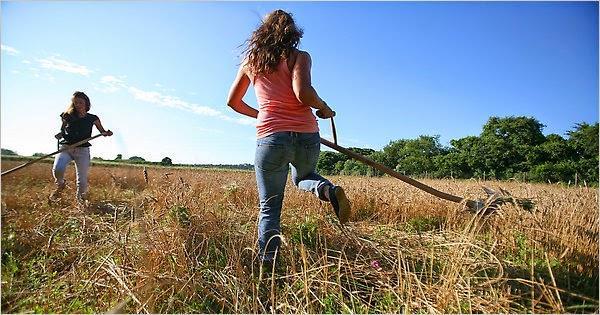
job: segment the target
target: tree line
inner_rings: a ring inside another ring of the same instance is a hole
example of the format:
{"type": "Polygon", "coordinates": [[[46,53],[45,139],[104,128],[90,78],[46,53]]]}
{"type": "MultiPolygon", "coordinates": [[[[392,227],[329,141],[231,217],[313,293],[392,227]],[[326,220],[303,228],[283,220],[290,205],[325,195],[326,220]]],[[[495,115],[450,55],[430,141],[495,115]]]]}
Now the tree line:
{"type": "MultiPolygon", "coordinates": [[[[439,135],[431,136],[423,135],[415,139],[402,139],[392,141],[380,151],[362,148],[348,148],[388,167],[409,176],[436,178],[457,178],[464,179],[475,178],[504,180],[513,179],[536,182],[573,182],[598,184],[598,147],[599,133],[598,124],[578,123],[571,130],[566,132],[566,138],[556,134],[543,135],[542,131],[545,126],[535,118],[520,116],[490,117],[483,127],[479,136],[470,136],[450,141],[450,146],[442,146],[439,141],[439,135]]],[[[316,167],[322,175],[353,175],[382,176],[381,172],[337,152],[322,151],[316,167]]]]}
{"type": "MultiPolygon", "coordinates": [[[[566,137],[556,134],[543,135],[542,131],[545,126],[535,118],[520,116],[490,117],[483,127],[479,136],[470,136],[451,141],[449,146],[440,145],[439,135],[431,136],[423,135],[415,139],[403,139],[391,141],[380,152],[369,148],[349,148],[349,149],[408,176],[435,178],[450,178],[467,179],[472,178],[506,180],[511,179],[536,182],[565,182],[598,184],[599,148],[599,124],[578,123],[566,133],[566,137]]],[[[383,176],[381,172],[341,153],[329,151],[322,151],[317,163],[317,171],[324,175],[346,175],[383,176]]],[[[151,165],[201,167],[252,170],[254,165],[248,163],[235,165],[221,164],[176,164],[167,156],[159,162],[150,162],[139,156],[133,156],[125,160],[119,153],[114,160],[104,160],[98,157],[92,159],[96,160],[151,165]]],[[[14,151],[2,148],[2,156],[19,155],[14,151]]],[[[43,156],[43,153],[37,153],[33,156],[43,156]]]]}
{"type": "Polygon", "coordinates": [[[114,160],[105,160],[98,157],[94,157],[93,160],[107,161],[124,163],[131,164],[154,165],[181,167],[208,168],[228,169],[245,170],[253,170],[253,165],[248,163],[238,164],[182,164],[174,163],[170,157],[165,157],[159,162],[155,162],[149,161],[139,156],[132,156],[127,159],[123,159],[122,154],[118,154],[114,160]]]}
{"type": "MultiPolygon", "coordinates": [[[[125,159],[122,154],[118,154],[114,159],[106,159],[99,157],[94,157],[90,160],[97,162],[103,163],[103,162],[128,164],[161,166],[178,167],[201,168],[210,168],[234,170],[253,170],[254,166],[248,163],[232,164],[184,164],[174,163],[170,157],[165,157],[160,161],[157,162],[149,161],[139,156],[132,156],[125,159]]],[[[32,159],[29,157],[23,156],[12,150],[4,148],[1,148],[3,158],[12,159],[16,158],[19,159],[32,159]]],[[[39,157],[47,155],[46,153],[34,153],[31,157],[39,157]]],[[[52,157],[51,157],[46,160],[51,161],[52,157]]]]}

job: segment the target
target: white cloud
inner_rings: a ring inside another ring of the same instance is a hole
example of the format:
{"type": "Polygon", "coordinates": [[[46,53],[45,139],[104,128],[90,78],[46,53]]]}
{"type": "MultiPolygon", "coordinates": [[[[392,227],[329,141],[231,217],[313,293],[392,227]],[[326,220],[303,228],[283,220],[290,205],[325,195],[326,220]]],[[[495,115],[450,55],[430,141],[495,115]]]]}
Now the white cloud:
{"type": "Polygon", "coordinates": [[[101,83],[112,84],[114,84],[124,86],[124,81],[121,79],[111,75],[106,75],[101,78],[101,83]]]}
{"type": "Polygon", "coordinates": [[[136,99],[155,104],[162,106],[184,110],[192,112],[200,115],[207,116],[212,116],[214,117],[222,114],[218,111],[206,106],[202,106],[184,101],[177,97],[176,96],[164,95],[159,92],[153,91],[146,91],[139,89],[135,87],[129,87],[129,91],[134,97],[136,99]]]}
{"type": "Polygon", "coordinates": [[[31,64],[31,61],[27,60],[22,60],[21,62],[24,64],[31,64]]]}
{"type": "Polygon", "coordinates": [[[220,117],[222,120],[233,122],[242,125],[255,126],[257,122],[256,119],[254,119],[247,117],[234,118],[221,114],[220,117]]]}
{"type": "Polygon", "coordinates": [[[122,88],[127,88],[127,86],[124,80],[120,78],[110,75],[105,75],[100,79],[100,83],[104,86],[101,88],[95,88],[98,90],[105,93],[113,93],[121,89],[122,88]]]}
{"type": "MultiPolygon", "coordinates": [[[[113,93],[125,88],[136,100],[138,100],[162,106],[187,111],[202,116],[212,117],[242,125],[255,126],[256,120],[246,117],[231,118],[220,111],[210,107],[188,102],[176,96],[165,94],[176,90],[174,89],[166,89],[161,83],[154,83],[154,86],[159,88],[163,92],[153,91],[146,91],[133,86],[129,86],[125,80],[126,76],[103,75],[94,85],[94,89],[106,93],[113,93]]],[[[43,68],[77,74],[89,77],[94,72],[87,67],[59,58],[58,53],[42,59],[34,59],[43,68]]],[[[55,82],[55,78],[47,73],[40,73],[40,69],[33,67],[29,67],[35,77],[45,79],[51,82],[55,82]]],[[[17,52],[14,48],[2,45],[2,50],[9,52],[17,52]]],[[[31,64],[30,60],[21,60],[25,64],[31,64]]],[[[195,91],[188,94],[196,95],[195,91]]]]}
{"type": "Polygon", "coordinates": [[[176,90],[173,88],[168,88],[163,85],[164,84],[158,83],[154,83],[153,86],[157,88],[163,93],[174,93],[176,90]]]}
{"type": "Polygon", "coordinates": [[[244,125],[252,126],[256,126],[257,122],[257,120],[252,118],[247,117],[243,117],[241,118],[237,118],[235,119],[236,123],[244,125]]]}
{"type": "Polygon", "coordinates": [[[138,100],[163,106],[188,111],[203,116],[213,117],[243,125],[253,125],[255,124],[254,120],[247,118],[232,118],[226,115],[221,112],[210,107],[187,102],[175,96],[168,95],[164,95],[159,92],[153,91],[147,91],[134,87],[129,87],[128,90],[133,97],[138,100]]]}
{"type": "Polygon", "coordinates": [[[85,66],[79,65],[53,56],[42,59],[35,59],[43,68],[55,70],[87,76],[93,72],[85,66]]]}
{"type": "Polygon", "coordinates": [[[34,77],[40,79],[47,81],[51,83],[56,83],[56,78],[50,74],[45,72],[41,72],[40,69],[39,69],[31,67],[29,69],[34,77]]]}
{"type": "Polygon", "coordinates": [[[53,76],[48,74],[43,78],[46,80],[52,83],[56,83],[56,78],[53,76]]]}
{"type": "Polygon", "coordinates": [[[135,99],[140,100],[147,102],[153,103],[160,104],[160,102],[161,94],[157,92],[145,91],[142,90],[134,87],[130,87],[129,92],[133,95],[135,99]]]}
{"type": "Polygon", "coordinates": [[[19,54],[20,52],[16,49],[12,47],[1,44],[0,43],[0,47],[1,51],[5,52],[9,55],[14,55],[12,56],[19,54]]]}
{"type": "Polygon", "coordinates": [[[200,106],[193,104],[191,104],[191,110],[195,113],[206,116],[218,117],[222,115],[220,112],[209,107],[204,106],[200,106]]]}

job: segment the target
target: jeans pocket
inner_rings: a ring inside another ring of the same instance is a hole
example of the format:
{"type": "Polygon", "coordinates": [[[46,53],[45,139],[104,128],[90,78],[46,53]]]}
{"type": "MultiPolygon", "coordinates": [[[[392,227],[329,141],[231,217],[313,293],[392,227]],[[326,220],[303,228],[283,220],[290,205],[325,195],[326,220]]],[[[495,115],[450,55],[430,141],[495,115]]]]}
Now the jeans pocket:
{"type": "Polygon", "coordinates": [[[287,156],[288,150],[283,146],[258,146],[256,150],[255,159],[255,166],[261,170],[268,171],[273,171],[278,170],[285,166],[290,162],[287,156]]]}
{"type": "Polygon", "coordinates": [[[257,146],[255,156],[255,166],[261,170],[270,171],[278,170],[285,166],[289,163],[289,147],[286,143],[284,134],[275,134],[271,135],[257,140],[257,146]]]}
{"type": "Polygon", "coordinates": [[[316,142],[308,143],[303,147],[305,147],[306,157],[307,163],[310,165],[316,165],[317,162],[320,154],[320,138],[317,137],[317,141],[316,142]]]}

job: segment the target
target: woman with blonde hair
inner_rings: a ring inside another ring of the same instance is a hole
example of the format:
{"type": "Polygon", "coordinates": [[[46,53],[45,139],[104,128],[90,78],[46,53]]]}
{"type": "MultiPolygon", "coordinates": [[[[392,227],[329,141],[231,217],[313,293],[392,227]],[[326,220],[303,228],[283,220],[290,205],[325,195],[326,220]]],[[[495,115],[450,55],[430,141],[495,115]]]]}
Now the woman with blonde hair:
{"type": "Polygon", "coordinates": [[[272,262],[279,246],[280,216],[289,167],[291,163],[292,181],[298,188],[312,193],[322,200],[330,202],[334,211],[341,223],[347,223],[350,213],[350,203],[343,189],[316,173],[316,165],[320,151],[320,136],[317,122],[311,108],[315,108],[317,117],[324,119],[332,117],[336,114],[319,96],[311,83],[311,58],[308,52],[302,51],[297,48],[303,33],[296,25],[291,14],[281,10],[275,10],[267,15],[248,40],[244,59],[230,90],[227,103],[232,109],[241,114],[258,119],[257,130],[257,146],[255,156],[255,168],[260,208],[258,228],[259,240],[259,254],[263,262],[272,262]],[[253,84],[258,104],[258,110],[245,103],[243,98],[251,82],[253,84]]]}
{"type": "MultiPolygon", "coordinates": [[[[91,137],[92,130],[92,126],[95,126],[103,136],[112,136],[112,131],[104,129],[98,116],[88,113],[91,107],[91,103],[89,98],[84,92],[76,91],[73,96],[69,105],[65,111],[60,115],[62,123],[60,132],[54,136],[60,141],[61,149],[91,137]]],[[[56,156],[53,166],[53,175],[55,179],[56,188],[52,194],[50,199],[55,199],[59,197],[66,185],[64,178],[64,173],[67,166],[71,161],[75,162],[76,171],[77,191],[76,195],[78,202],[84,202],[86,198],[88,183],[87,178],[90,165],[90,143],[86,142],[76,147],[63,151],[56,156]]]]}

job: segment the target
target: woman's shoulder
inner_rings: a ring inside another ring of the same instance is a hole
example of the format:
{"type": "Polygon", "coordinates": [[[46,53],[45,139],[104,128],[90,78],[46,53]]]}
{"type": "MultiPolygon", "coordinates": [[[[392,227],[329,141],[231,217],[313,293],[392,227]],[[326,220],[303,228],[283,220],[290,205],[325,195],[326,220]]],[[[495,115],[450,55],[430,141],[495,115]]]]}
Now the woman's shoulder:
{"type": "Polygon", "coordinates": [[[297,50],[297,55],[296,59],[295,64],[298,64],[302,66],[310,66],[311,62],[312,63],[310,54],[307,51],[297,50]]]}
{"type": "Polygon", "coordinates": [[[294,49],[290,54],[286,61],[289,71],[292,72],[294,68],[298,65],[302,67],[307,66],[305,65],[310,64],[310,56],[308,52],[297,49],[294,49]]]}
{"type": "Polygon", "coordinates": [[[99,119],[100,118],[96,115],[89,113],[88,112],[86,116],[88,119],[89,120],[93,122],[99,119]]]}
{"type": "Polygon", "coordinates": [[[59,115],[62,120],[68,122],[72,121],[74,117],[70,114],[68,112],[64,112],[59,115]]]}
{"type": "Polygon", "coordinates": [[[297,50],[297,56],[300,57],[300,56],[304,58],[309,58],[310,60],[310,54],[306,51],[301,50],[297,49],[296,52],[297,50]]]}

